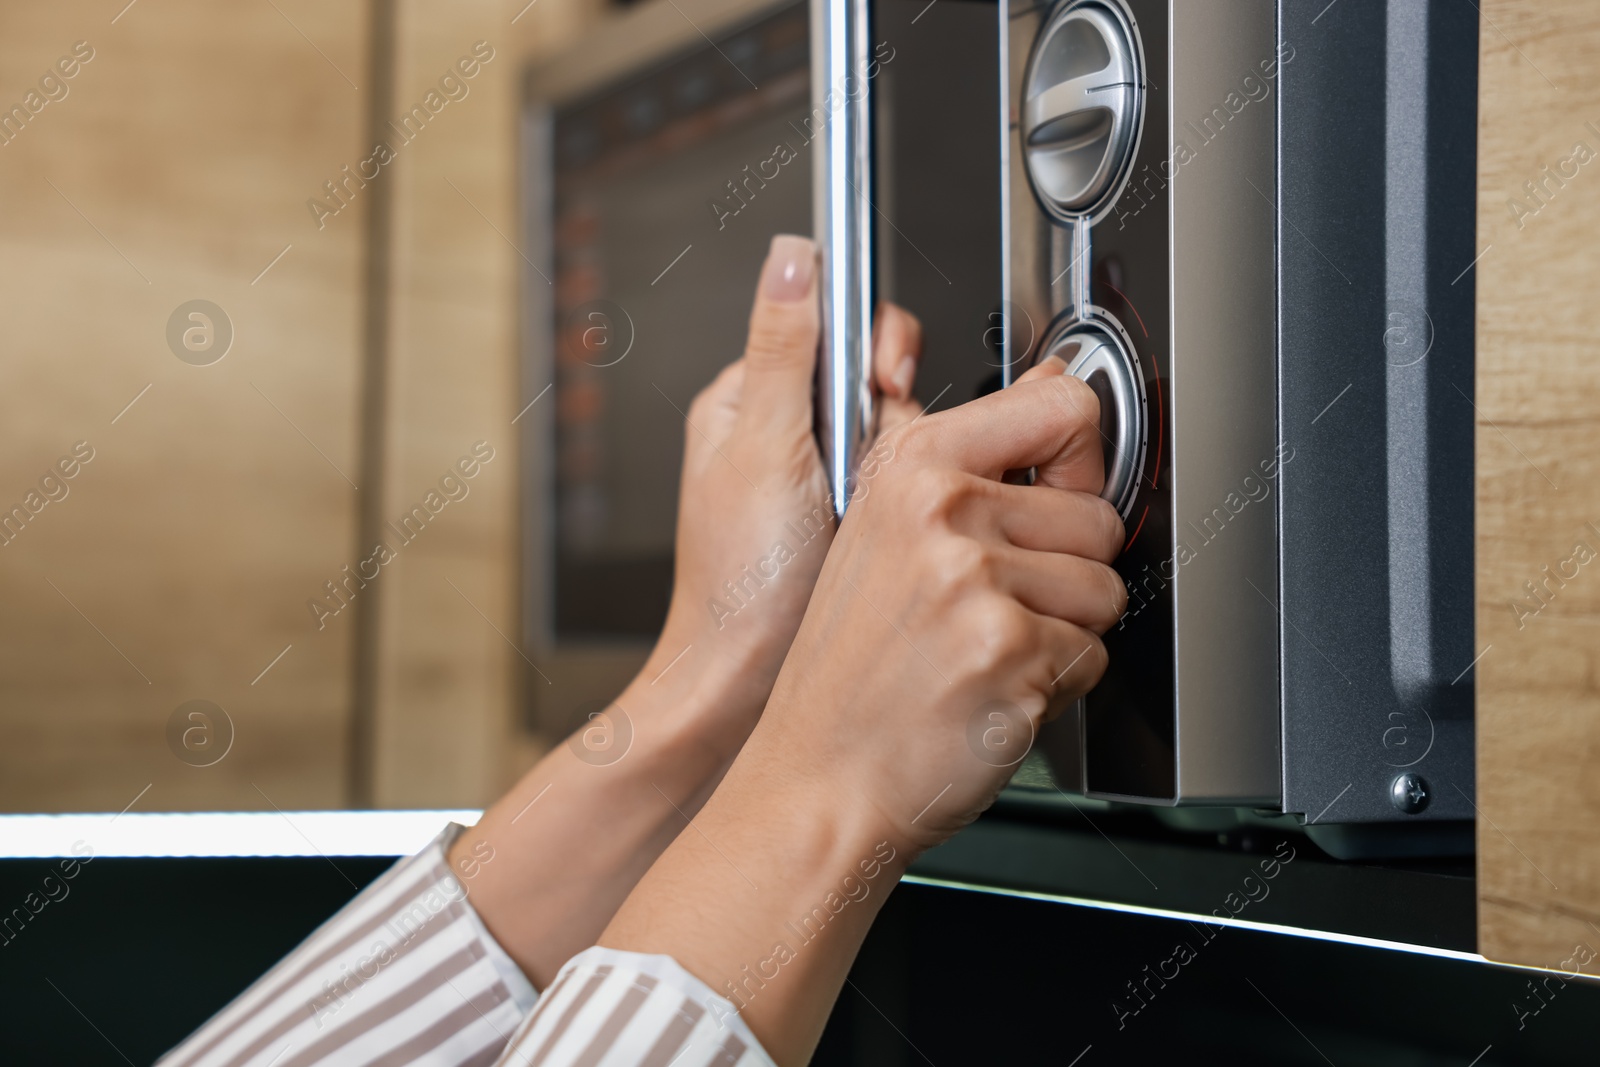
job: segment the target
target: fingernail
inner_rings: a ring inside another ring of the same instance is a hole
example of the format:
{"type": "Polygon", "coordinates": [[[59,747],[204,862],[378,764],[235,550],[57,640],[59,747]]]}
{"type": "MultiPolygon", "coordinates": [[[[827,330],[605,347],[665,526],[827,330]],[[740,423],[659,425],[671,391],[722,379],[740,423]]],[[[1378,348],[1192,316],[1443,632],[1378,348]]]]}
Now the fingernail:
{"type": "Polygon", "coordinates": [[[911,395],[916,369],[916,361],[914,357],[908,354],[902,356],[901,360],[893,373],[892,380],[898,398],[903,399],[907,398],[911,395]]]}
{"type": "Polygon", "coordinates": [[[773,238],[762,272],[760,287],[764,298],[777,302],[793,302],[799,300],[809,292],[814,271],[814,247],[808,239],[797,236],[780,234],[773,238]]]}

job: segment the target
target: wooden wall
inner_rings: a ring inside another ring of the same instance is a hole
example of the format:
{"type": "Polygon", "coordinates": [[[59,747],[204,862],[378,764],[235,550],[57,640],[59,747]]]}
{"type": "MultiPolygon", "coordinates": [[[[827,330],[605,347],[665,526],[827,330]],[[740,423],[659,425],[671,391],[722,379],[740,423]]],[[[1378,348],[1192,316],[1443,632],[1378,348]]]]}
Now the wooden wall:
{"type": "Polygon", "coordinates": [[[120,810],[147,786],[140,808],[267,807],[263,794],[284,807],[338,805],[351,647],[347,633],[310,631],[304,601],[345,560],[354,537],[356,430],[362,224],[354,217],[318,233],[304,204],[338,163],[355,158],[366,60],[367,5],[281,0],[279,7],[165,0],[123,10],[105,3],[4,4],[0,14],[0,101],[17,104],[77,41],[94,50],[59,100],[45,105],[0,152],[0,300],[5,322],[0,384],[0,499],[9,509],[76,440],[89,441],[95,457],[0,553],[0,806],[7,810],[120,810]],[[199,698],[222,705],[238,730],[233,752],[204,770],[181,763],[165,744],[166,719],[181,702],[199,698]],[[179,304],[200,297],[222,306],[236,331],[230,352],[211,367],[180,362],[164,339],[168,317],[179,304]],[[255,686],[250,683],[288,645],[294,646],[255,686]]]}
{"type": "Polygon", "coordinates": [[[1600,952],[1600,363],[1596,350],[1600,325],[1600,71],[1600,7],[1587,0],[1485,0],[1482,4],[1477,295],[1477,553],[1478,839],[1480,950],[1491,959],[1569,970],[1577,946],[1600,952]]]}
{"type": "Polygon", "coordinates": [[[382,806],[487,803],[536,753],[520,723],[518,594],[517,429],[512,422],[526,402],[518,371],[517,292],[526,264],[515,177],[522,76],[527,64],[551,52],[587,24],[598,7],[477,0],[445,6],[423,0],[402,0],[396,5],[394,113],[407,113],[461,60],[492,53],[468,84],[467,96],[448,104],[410,146],[395,170],[385,431],[384,515],[395,522],[480,441],[494,451],[465,498],[446,507],[383,582],[374,663],[375,801],[382,806]]]}
{"type": "Polygon", "coordinates": [[[415,0],[219,4],[198,0],[65,0],[0,6],[0,102],[27,115],[0,150],[0,309],[0,505],[17,506],[78,440],[95,456],[0,551],[0,810],[166,810],[482,804],[534,753],[517,740],[514,652],[496,631],[515,637],[515,335],[516,229],[514,134],[519,68],[570,39],[600,9],[597,0],[431,4],[415,0]],[[374,517],[398,520],[480,439],[495,447],[495,460],[344,610],[318,624],[306,603],[358,562],[374,517]],[[482,39],[496,55],[370,185],[345,185],[347,206],[318,220],[307,203],[369,155],[386,100],[398,118],[482,39]],[[194,698],[216,702],[234,722],[234,746],[215,766],[190,767],[170,751],[165,728],[176,707],[194,698]],[[180,361],[166,342],[167,319],[179,304],[200,297],[223,308],[236,334],[226,357],[207,367],[180,361]],[[37,85],[82,40],[73,78],[37,85]],[[350,750],[351,723],[365,723],[365,752],[350,750]]]}

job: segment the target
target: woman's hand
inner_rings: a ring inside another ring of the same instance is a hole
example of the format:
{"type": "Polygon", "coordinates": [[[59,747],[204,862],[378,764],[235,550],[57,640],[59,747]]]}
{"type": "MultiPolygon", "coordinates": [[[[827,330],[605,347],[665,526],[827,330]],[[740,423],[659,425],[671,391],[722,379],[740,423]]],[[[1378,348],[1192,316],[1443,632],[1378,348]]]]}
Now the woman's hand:
{"type": "MultiPolygon", "coordinates": [[[[814,245],[801,237],[775,238],[758,286],[745,353],[700,394],[688,411],[673,596],[666,629],[642,671],[603,715],[550,753],[453,845],[448,855],[484,922],[536,985],[542,988],[567,959],[593,943],[633,886],[707,799],[754,727],[803,614],[833,534],[833,510],[812,429],[812,388],[818,333],[814,245]]],[[[919,410],[909,397],[920,347],[920,326],[910,314],[888,305],[879,309],[873,354],[881,424],[889,428],[913,419],[919,410]]]]}
{"type": "MultiPolygon", "coordinates": [[[[813,390],[819,331],[814,244],[804,238],[782,235],[773,240],[752,312],[745,352],[700,393],[687,412],[685,459],[680,494],[673,596],[668,621],[644,674],[654,678],[661,671],[699,673],[721,696],[711,708],[718,720],[712,733],[731,760],[761,711],[803,615],[834,534],[834,508],[813,431],[813,390]]],[[[921,410],[910,397],[921,346],[921,324],[906,311],[888,303],[879,307],[874,334],[874,384],[881,433],[913,420],[921,410]]]]}
{"type": "Polygon", "coordinates": [[[995,799],[1051,708],[1090,689],[1106,666],[1100,635],[1116,622],[1127,601],[1124,585],[1108,565],[1121,549],[1123,530],[1117,513],[1099,497],[1103,466],[1096,395],[1050,359],[1005,391],[918,421],[886,436],[892,454],[842,524],[761,722],[711,801],[639,884],[600,939],[608,947],[670,955],[734,1003],[773,1057],[784,1064],[807,1060],[870,921],[909,860],[965,825],[995,799]],[[1034,485],[1008,484],[1007,471],[1037,467],[1034,485]]]}
{"type": "Polygon", "coordinates": [[[885,438],[895,454],[870,495],[852,508],[840,532],[771,701],[757,756],[786,765],[828,768],[829,791],[842,791],[916,851],[933,846],[967,824],[994,801],[1049,713],[1092,688],[1107,666],[1101,635],[1118,621],[1126,605],[1126,588],[1110,564],[1122,549],[1124,530],[1116,509],[1098,496],[1104,476],[1097,400],[1092,390],[1051,359],[1005,392],[929,418],[885,438]],[[1007,484],[1009,470],[1038,467],[1035,485],[1007,484]]]}

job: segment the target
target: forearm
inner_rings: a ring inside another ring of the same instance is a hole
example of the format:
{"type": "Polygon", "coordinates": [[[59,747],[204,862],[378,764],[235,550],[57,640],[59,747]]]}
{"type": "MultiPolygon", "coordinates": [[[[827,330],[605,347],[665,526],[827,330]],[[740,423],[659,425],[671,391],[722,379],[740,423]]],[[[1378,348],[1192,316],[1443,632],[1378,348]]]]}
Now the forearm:
{"type": "Polygon", "coordinates": [[[799,1064],[808,1061],[868,928],[905,868],[908,847],[869,805],[832,791],[826,774],[789,765],[754,741],[694,822],[694,830],[681,834],[639,884],[602,935],[599,943],[610,948],[669,955],[731,1002],[777,1064],[799,1064]]]}
{"type": "Polygon", "coordinates": [[[594,941],[635,884],[712,793],[748,728],[728,707],[744,699],[711,672],[683,662],[661,675],[675,651],[663,640],[661,650],[607,711],[613,718],[609,724],[594,723],[554,748],[454,844],[450,856],[453,869],[470,872],[471,901],[487,926],[538,988],[544,988],[563,963],[594,941]],[[609,731],[596,747],[585,747],[584,730],[609,731]],[[617,708],[626,716],[627,730],[619,728],[617,708]]]}

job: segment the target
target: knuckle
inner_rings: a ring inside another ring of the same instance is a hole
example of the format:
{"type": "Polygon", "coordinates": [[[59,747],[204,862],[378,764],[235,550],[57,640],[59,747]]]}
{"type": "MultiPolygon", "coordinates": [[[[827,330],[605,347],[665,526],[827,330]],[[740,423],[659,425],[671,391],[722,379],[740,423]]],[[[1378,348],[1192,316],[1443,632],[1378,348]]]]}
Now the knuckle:
{"type": "Polygon", "coordinates": [[[975,665],[979,673],[989,673],[1014,664],[1026,658],[1036,645],[1036,628],[1020,605],[1006,598],[997,596],[987,601],[984,607],[971,612],[976,632],[972,634],[971,646],[975,665]]]}
{"type": "Polygon", "coordinates": [[[990,547],[969,537],[956,537],[951,539],[945,551],[944,572],[950,579],[959,584],[986,587],[994,585],[995,559],[990,547]]]}
{"type": "Polygon", "coordinates": [[[1088,648],[1070,646],[1060,649],[1058,654],[1073,664],[1068,670],[1057,690],[1057,695],[1075,698],[1083,695],[1096,686],[1103,676],[1109,664],[1109,659],[1103,642],[1095,634],[1087,634],[1088,648]]]}
{"type": "Polygon", "coordinates": [[[932,440],[930,433],[928,417],[896,427],[883,436],[890,444],[896,456],[903,456],[913,463],[925,463],[930,460],[932,440]]]}
{"type": "Polygon", "coordinates": [[[1100,424],[1099,398],[1095,391],[1083,380],[1071,374],[1063,374],[1048,380],[1059,405],[1071,421],[1087,426],[1098,428],[1100,424]]]}
{"type": "Polygon", "coordinates": [[[896,426],[879,434],[872,453],[877,456],[886,464],[890,461],[904,456],[912,457],[914,448],[912,442],[918,432],[915,422],[896,426]]]}
{"type": "Polygon", "coordinates": [[[1037,625],[1020,606],[1013,602],[998,614],[994,629],[994,654],[997,665],[1010,665],[1029,658],[1038,646],[1037,625]]]}
{"type": "Polygon", "coordinates": [[[753,363],[766,366],[795,364],[809,362],[815,345],[817,329],[813,311],[807,302],[801,301],[795,304],[766,306],[751,318],[745,355],[753,363]]]}
{"type": "Polygon", "coordinates": [[[910,488],[914,496],[919,516],[925,523],[938,524],[950,518],[958,509],[969,493],[968,479],[959,471],[945,466],[921,466],[916,469],[910,488]]]}

